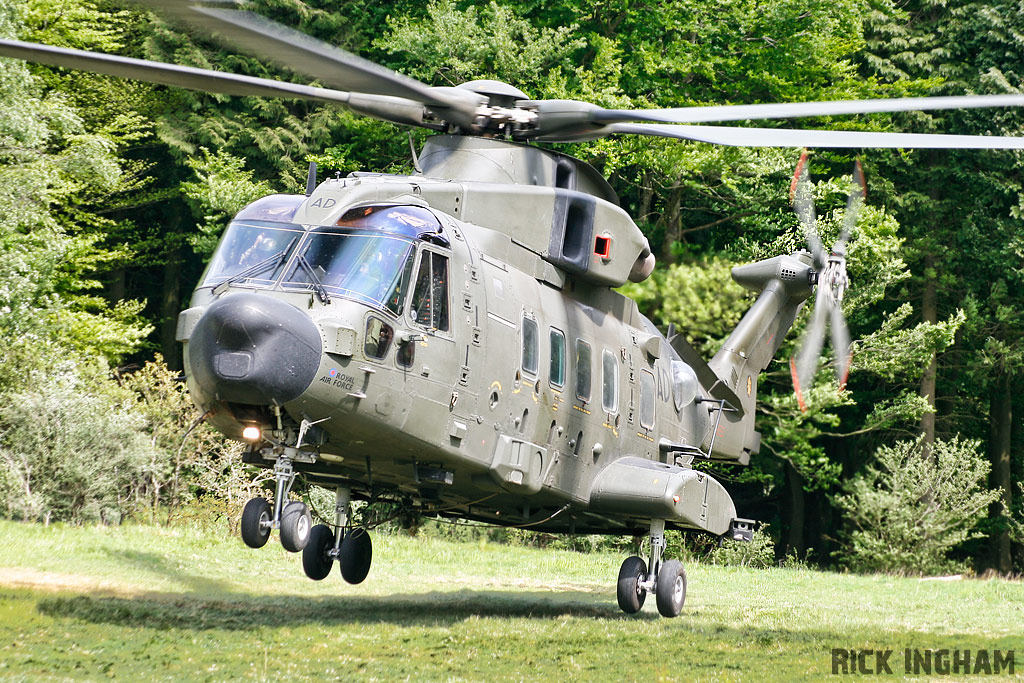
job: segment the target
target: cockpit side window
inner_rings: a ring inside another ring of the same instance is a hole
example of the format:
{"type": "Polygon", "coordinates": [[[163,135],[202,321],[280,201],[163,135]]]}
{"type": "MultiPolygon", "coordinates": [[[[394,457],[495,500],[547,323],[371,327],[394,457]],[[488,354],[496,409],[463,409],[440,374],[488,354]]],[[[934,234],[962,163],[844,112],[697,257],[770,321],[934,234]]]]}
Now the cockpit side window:
{"type": "Polygon", "coordinates": [[[418,270],[410,311],[411,318],[418,324],[444,332],[449,331],[448,284],[448,258],[441,254],[427,250],[423,250],[418,270]]]}
{"type": "Polygon", "coordinates": [[[364,355],[369,359],[377,360],[384,358],[388,351],[392,340],[394,336],[393,328],[382,320],[374,316],[370,316],[367,321],[364,345],[364,355]]]}

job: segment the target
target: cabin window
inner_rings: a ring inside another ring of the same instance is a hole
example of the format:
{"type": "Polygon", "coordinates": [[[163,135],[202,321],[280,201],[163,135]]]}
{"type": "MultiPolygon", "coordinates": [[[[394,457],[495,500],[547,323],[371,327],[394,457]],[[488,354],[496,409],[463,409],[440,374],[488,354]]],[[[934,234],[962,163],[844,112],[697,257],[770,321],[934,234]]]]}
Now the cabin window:
{"type": "Polygon", "coordinates": [[[576,343],[576,395],[578,399],[584,402],[589,402],[591,397],[591,348],[589,344],[577,338],[576,343]]]}
{"type": "Polygon", "coordinates": [[[618,363],[615,354],[606,349],[603,352],[603,383],[602,404],[605,411],[614,414],[617,410],[618,384],[618,363]]]}
{"type": "Polygon", "coordinates": [[[447,332],[449,328],[448,285],[448,260],[446,256],[430,251],[423,251],[414,289],[410,314],[416,323],[440,331],[447,332]]]}
{"type": "Polygon", "coordinates": [[[392,340],[394,336],[392,327],[376,317],[371,316],[367,322],[364,345],[364,353],[367,358],[372,359],[383,359],[388,351],[392,340]]]}
{"type": "Polygon", "coordinates": [[[560,388],[564,386],[566,370],[565,355],[565,337],[563,333],[556,329],[552,328],[549,335],[550,341],[550,363],[549,380],[552,386],[560,388]]]}
{"type": "Polygon", "coordinates": [[[522,323],[522,353],[521,366],[524,373],[528,373],[536,376],[539,366],[538,339],[538,327],[536,321],[530,318],[524,316],[522,323]]]}
{"type": "Polygon", "coordinates": [[[654,428],[657,387],[654,375],[650,372],[644,370],[641,371],[639,417],[641,426],[647,429],[654,428]]]}

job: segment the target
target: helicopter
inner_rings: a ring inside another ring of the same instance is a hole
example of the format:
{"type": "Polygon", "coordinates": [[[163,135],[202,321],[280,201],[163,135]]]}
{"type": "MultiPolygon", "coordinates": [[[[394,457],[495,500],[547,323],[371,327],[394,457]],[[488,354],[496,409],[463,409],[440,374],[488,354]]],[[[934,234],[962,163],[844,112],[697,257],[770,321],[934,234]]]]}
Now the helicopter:
{"type": "Polygon", "coordinates": [[[748,464],[761,445],[755,422],[758,376],[769,366],[806,300],[817,291],[812,324],[792,369],[798,395],[812,379],[830,323],[840,386],[849,368],[849,335],[842,317],[846,251],[857,200],[853,191],[842,235],[828,253],[816,234],[803,161],[794,179],[794,199],[810,248],[733,268],[733,278],[757,297],[715,356],[707,361],[672,327],[663,335],[617,287],[649,278],[656,264],[649,243],[603,176],[588,163],[534,143],[578,142],[613,135],[648,135],[729,145],[846,148],[1024,148],[1024,138],[713,126],[708,123],[919,110],[1021,106],[1024,95],[1003,95],[615,110],[573,100],[533,100],[513,85],[485,79],[450,87],[430,86],[232,5],[146,0],[143,5],[324,84],[312,86],[13,40],[0,40],[1,56],[228,95],[294,98],[343,107],[384,121],[435,130],[419,152],[412,150],[415,172],[405,175],[365,172],[321,180],[312,164],[305,194],[273,194],[249,204],[231,220],[177,325],[188,391],[206,420],[227,437],[248,443],[244,462],[274,471],[274,499],[252,498],[241,513],[241,536],[248,547],[263,547],[276,529],[285,550],[301,554],[304,573],[314,581],[328,577],[336,561],[344,581],[364,582],[374,557],[368,527],[355,523],[352,501],[391,502],[405,521],[435,516],[550,532],[648,535],[649,553],[625,558],[617,577],[616,602],[625,613],[637,613],[651,593],[662,616],[679,616],[688,590],[682,562],[664,557],[666,529],[688,530],[749,542],[756,522],[740,518],[726,488],[695,462],[748,464]],[[314,524],[307,504],[290,498],[297,479],[335,490],[334,524],[314,524]]]}

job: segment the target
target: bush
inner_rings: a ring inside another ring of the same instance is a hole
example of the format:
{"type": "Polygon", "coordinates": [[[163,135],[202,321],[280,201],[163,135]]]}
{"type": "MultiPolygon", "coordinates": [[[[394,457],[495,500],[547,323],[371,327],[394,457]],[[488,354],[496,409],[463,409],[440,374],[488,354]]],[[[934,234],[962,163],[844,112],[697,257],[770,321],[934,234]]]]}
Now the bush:
{"type": "Polygon", "coordinates": [[[720,546],[711,551],[708,556],[710,562],[717,565],[757,568],[768,568],[776,565],[774,542],[771,536],[767,531],[767,524],[754,531],[752,540],[748,542],[731,540],[723,540],[720,546]]]}
{"type": "Polygon", "coordinates": [[[133,410],[131,397],[103,376],[90,378],[80,369],[69,364],[36,381],[31,388],[5,395],[0,410],[0,513],[23,520],[118,523],[127,511],[146,502],[149,484],[166,468],[166,456],[153,447],[141,430],[142,420],[133,410]]]}
{"type": "Polygon", "coordinates": [[[200,521],[226,523],[229,532],[236,533],[244,503],[250,498],[266,493],[265,488],[273,478],[271,471],[244,464],[241,459],[246,445],[227,439],[206,424],[195,424],[200,414],[189,396],[184,382],[177,380],[178,373],[169,369],[160,355],[134,372],[119,376],[120,384],[132,393],[135,399],[133,410],[141,421],[140,428],[163,455],[165,463],[159,478],[153,480],[152,501],[155,509],[158,502],[168,508],[168,521],[192,524],[200,521]]]}
{"type": "Polygon", "coordinates": [[[836,555],[851,570],[922,574],[955,571],[964,568],[947,558],[948,551],[966,540],[980,536],[972,530],[1000,493],[984,489],[990,466],[979,452],[980,442],[971,440],[963,441],[955,438],[949,441],[937,440],[927,455],[922,440],[901,442],[891,447],[881,447],[876,454],[877,465],[870,467],[849,484],[846,494],[837,498],[837,505],[846,515],[851,529],[846,536],[846,547],[836,555]]]}

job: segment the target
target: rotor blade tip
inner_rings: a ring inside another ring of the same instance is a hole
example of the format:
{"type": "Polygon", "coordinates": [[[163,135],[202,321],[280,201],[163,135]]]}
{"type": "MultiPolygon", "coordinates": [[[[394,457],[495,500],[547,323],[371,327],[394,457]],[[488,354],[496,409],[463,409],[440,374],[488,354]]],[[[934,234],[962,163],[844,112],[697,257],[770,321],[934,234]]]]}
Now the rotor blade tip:
{"type": "Polygon", "coordinates": [[[839,380],[839,391],[841,392],[845,390],[847,383],[852,362],[853,355],[851,352],[847,357],[842,370],[839,380]]]}
{"type": "Polygon", "coordinates": [[[790,360],[790,368],[795,392],[801,412],[806,413],[806,405],[801,388],[795,361],[792,357],[790,360]]]}

